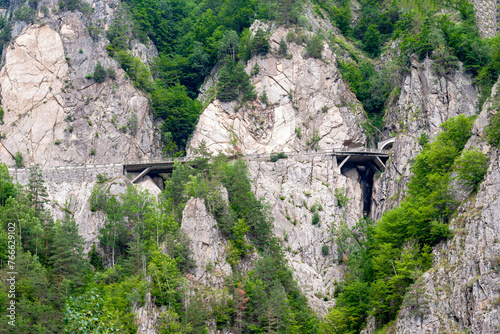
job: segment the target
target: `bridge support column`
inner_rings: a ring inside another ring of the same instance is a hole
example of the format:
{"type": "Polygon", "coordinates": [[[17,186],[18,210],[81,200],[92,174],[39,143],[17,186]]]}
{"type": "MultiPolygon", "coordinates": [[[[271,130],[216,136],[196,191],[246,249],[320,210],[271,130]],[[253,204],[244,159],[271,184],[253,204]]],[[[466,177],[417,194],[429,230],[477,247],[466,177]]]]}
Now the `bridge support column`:
{"type": "Polygon", "coordinates": [[[383,163],[381,159],[377,156],[376,158],[375,156],[375,162],[377,166],[380,170],[380,171],[384,171],[386,168],[385,164],[383,163]]]}
{"type": "Polygon", "coordinates": [[[148,173],[152,168],[153,167],[149,167],[147,168],[143,171],[135,178],[130,182],[134,183],[148,173]]]}
{"type": "Polygon", "coordinates": [[[339,170],[340,170],[350,157],[349,154],[348,156],[344,158],[344,159],[338,166],[339,170]]]}

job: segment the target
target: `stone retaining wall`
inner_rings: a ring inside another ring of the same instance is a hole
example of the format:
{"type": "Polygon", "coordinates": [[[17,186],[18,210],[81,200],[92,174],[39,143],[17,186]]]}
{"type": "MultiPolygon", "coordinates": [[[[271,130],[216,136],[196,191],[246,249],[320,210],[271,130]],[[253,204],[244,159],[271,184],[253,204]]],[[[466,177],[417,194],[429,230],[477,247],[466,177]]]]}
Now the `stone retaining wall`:
{"type": "MultiPolygon", "coordinates": [[[[54,167],[41,169],[43,178],[45,181],[57,184],[67,183],[74,184],[79,184],[85,182],[95,182],[98,174],[102,174],[108,177],[114,177],[123,175],[123,164],[108,164],[106,165],[92,165],[76,166],[54,167]]],[[[24,185],[28,183],[30,174],[29,168],[9,168],[9,174],[13,177],[14,181],[24,185]]]]}
{"type": "Polygon", "coordinates": [[[476,15],[477,23],[480,33],[482,37],[493,37],[497,35],[498,29],[498,7],[499,3],[498,0],[473,0],[474,8],[476,15]]]}

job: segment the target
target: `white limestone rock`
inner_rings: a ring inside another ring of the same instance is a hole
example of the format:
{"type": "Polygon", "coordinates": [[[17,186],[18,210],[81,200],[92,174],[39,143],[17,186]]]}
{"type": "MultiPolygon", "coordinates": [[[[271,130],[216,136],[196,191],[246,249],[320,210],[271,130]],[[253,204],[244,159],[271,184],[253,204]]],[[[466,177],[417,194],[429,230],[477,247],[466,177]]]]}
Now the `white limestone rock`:
{"type": "Polygon", "coordinates": [[[208,286],[222,288],[224,285],[224,278],[232,273],[231,267],[226,261],[226,253],[227,241],[218,229],[216,219],[206,210],[204,199],[191,198],[184,207],[181,229],[189,237],[192,256],[195,262],[196,266],[193,271],[194,279],[195,280],[208,286]]]}
{"type": "Polygon", "coordinates": [[[365,117],[362,107],[343,81],[337,68],[335,54],[325,45],[323,52],[323,60],[305,57],[305,48],[294,43],[289,43],[288,48],[291,58],[278,57],[276,51],[282,38],[286,39],[287,29],[279,27],[271,34],[270,41],[273,52],[265,56],[254,57],[248,62],[246,70],[249,74],[255,65],[259,67],[259,73],[251,79],[257,93],[261,98],[265,90],[268,100],[267,105],[261,99],[246,106],[237,106],[236,102],[226,103],[215,100],[207,106],[200,118],[190,143],[190,147],[198,147],[204,140],[210,152],[218,152],[250,154],[277,152],[298,152],[312,149],[313,136],[319,137],[318,148],[325,149],[348,146],[353,147],[364,146],[365,137],[360,126],[365,117]]]}

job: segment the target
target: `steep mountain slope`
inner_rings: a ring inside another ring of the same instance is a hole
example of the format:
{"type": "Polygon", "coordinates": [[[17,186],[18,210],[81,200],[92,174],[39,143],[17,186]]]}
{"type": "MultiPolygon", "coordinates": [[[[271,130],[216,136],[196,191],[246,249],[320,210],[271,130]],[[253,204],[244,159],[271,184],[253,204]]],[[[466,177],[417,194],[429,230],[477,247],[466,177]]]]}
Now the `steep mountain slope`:
{"type": "MultiPolygon", "coordinates": [[[[365,119],[360,104],[344,83],[336,66],[334,55],[326,43],[323,47],[322,59],[307,58],[305,47],[292,42],[288,44],[288,54],[286,58],[278,54],[279,42],[294,30],[281,28],[274,29],[270,35],[271,51],[268,55],[253,57],[247,64],[247,73],[256,67],[260,69],[251,81],[261,99],[247,107],[234,107],[239,102],[223,103],[216,99],[208,105],[201,116],[190,143],[192,149],[204,142],[209,151],[230,153],[235,152],[247,155],[248,165],[254,184],[254,192],[259,197],[263,197],[270,204],[274,220],[274,233],[281,239],[294,274],[313,308],[324,315],[333,302],[334,285],[342,275],[342,266],[335,264],[338,257],[333,239],[333,231],[340,223],[354,225],[363,215],[363,189],[359,181],[361,177],[355,167],[343,176],[337,166],[336,157],[320,154],[322,150],[347,147],[353,148],[364,145],[365,137],[360,125],[365,119]],[[301,152],[273,163],[268,161],[268,154],[259,159],[255,154],[282,152],[288,153],[301,152]],[[336,189],[349,199],[346,205],[337,204],[336,189]],[[319,222],[314,222],[313,215],[319,215],[319,222]],[[268,101],[262,101],[265,93],[268,101]]],[[[256,22],[251,29],[255,32],[263,24],[256,22]]]]}
{"type": "Polygon", "coordinates": [[[403,307],[398,317],[396,327],[398,333],[456,333],[468,330],[474,333],[497,333],[500,329],[498,321],[500,312],[498,301],[500,297],[498,286],[500,282],[498,257],[500,250],[499,236],[500,226],[498,218],[499,199],[498,192],[499,174],[498,149],[488,146],[485,139],[485,128],[489,114],[496,111],[492,105],[497,95],[495,87],[491,101],[485,104],[474,128],[474,134],[466,147],[489,151],[490,163],[487,174],[478,192],[463,200],[454,219],[449,224],[455,235],[450,241],[444,242],[435,249],[432,269],[425,273],[414,285],[405,298],[403,307]]]}
{"type": "MultiPolygon", "coordinates": [[[[58,11],[56,3],[44,4],[52,14],[48,16],[37,11],[37,19],[40,23],[28,25],[24,22],[16,21],[13,30],[13,40],[4,48],[2,69],[0,73],[1,101],[4,113],[0,131],[2,138],[0,142],[0,161],[12,167],[16,164],[16,154],[22,157],[22,165],[31,166],[38,164],[43,168],[50,198],[52,215],[59,218],[64,217],[64,206],[74,212],[80,231],[90,246],[97,238],[98,230],[103,224],[101,215],[90,212],[89,199],[97,174],[117,176],[122,174],[121,167],[111,165],[122,161],[157,157],[160,152],[157,135],[148,100],[144,93],[136,89],[116,60],[109,57],[105,49],[108,42],[101,30],[109,26],[118,7],[118,1],[103,1],[94,3],[94,14],[83,14],[79,12],[58,11]],[[92,77],[98,63],[108,72],[103,82],[97,82],[92,77]],[[82,166],[65,172],[50,167],[70,167],[82,166]],[[85,168],[84,165],[107,165],[97,168],[85,168]]],[[[147,47],[135,41],[133,52],[147,61],[158,55],[154,46],[147,47]]],[[[28,182],[28,173],[15,174],[16,179],[24,185],[28,182]]],[[[13,3],[8,10],[14,12],[20,7],[13,3]]],[[[127,180],[119,180],[117,184],[125,184],[127,180]]]]}
{"type": "MultiPolygon", "coordinates": [[[[238,102],[224,103],[217,99],[208,105],[201,116],[190,143],[191,147],[198,147],[203,139],[209,150],[217,152],[232,152],[235,148],[231,146],[236,144],[238,152],[244,155],[277,152],[296,152],[343,147],[358,147],[363,145],[365,141],[360,125],[365,119],[360,104],[346,86],[336,66],[336,57],[325,43],[321,59],[306,57],[305,47],[295,43],[289,43],[287,49],[288,54],[279,56],[279,41],[285,41],[291,30],[281,27],[273,30],[269,38],[271,44],[272,54],[252,58],[246,65],[246,72],[251,73],[254,68],[259,69],[251,81],[260,99],[249,106],[238,106],[238,102]],[[232,143],[234,136],[238,143],[232,143]]],[[[254,32],[266,27],[257,22],[251,28],[254,32]]]]}
{"type": "MultiPolygon", "coordinates": [[[[0,84],[2,88],[2,106],[4,110],[4,121],[0,128],[5,137],[1,143],[1,160],[12,167],[17,151],[21,154],[27,164],[37,163],[43,166],[54,166],[95,163],[99,164],[122,162],[124,158],[133,159],[155,156],[159,150],[155,144],[153,122],[146,97],[132,85],[116,62],[108,56],[104,49],[107,43],[100,32],[101,27],[93,25],[94,20],[104,27],[114,17],[111,8],[116,8],[117,2],[100,2],[95,4],[96,8],[108,8],[109,13],[105,14],[99,11],[89,17],[80,13],[62,12],[45,17],[40,13],[41,24],[27,26],[19,32],[4,53],[4,65],[0,74],[0,84]],[[98,62],[115,75],[101,83],[85,77],[93,73],[98,62]],[[88,28],[92,25],[98,31],[94,37],[90,36],[88,28]],[[108,21],[101,21],[104,16],[108,21]]],[[[143,46],[138,46],[137,50],[153,58],[156,52],[153,46],[150,50],[143,46]]],[[[54,12],[57,7],[49,7],[54,12]]]]}
{"type": "Polygon", "coordinates": [[[391,158],[386,170],[377,180],[374,185],[372,219],[378,220],[384,212],[396,206],[405,194],[405,188],[410,175],[412,162],[423,147],[419,144],[421,136],[434,139],[439,130],[442,123],[452,117],[463,115],[472,116],[476,114],[477,106],[477,94],[472,82],[471,76],[465,73],[460,69],[447,76],[441,76],[432,70],[433,62],[430,58],[420,63],[415,57],[411,63],[410,73],[405,77],[400,88],[401,92],[394,104],[390,106],[385,117],[385,128],[386,134],[397,133],[396,139],[391,150],[391,158]]]}
{"type": "MultiPolygon", "coordinates": [[[[446,9],[452,21],[438,20],[438,4],[431,2],[429,13],[405,11],[413,5],[401,0],[388,3],[317,0],[303,5],[303,16],[294,12],[302,3],[298,1],[225,1],[223,8],[211,1],[128,2],[136,24],[143,28],[141,41],[132,39],[132,31],[126,31],[130,52],[145,64],[141,82],[122,56],[117,40],[108,41],[104,34],[112,25],[122,5],[114,0],[91,2],[92,11],[77,0],[78,8],[71,12],[52,1],[37,2],[32,25],[18,18],[14,20],[12,41],[4,47],[0,80],[3,117],[0,127],[0,162],[8,165],[15,182],[29,183],[29,170],[19,167],[40,164],[48,189],[50,215],[64,222],[71,213],[84,237],[95,271],[85,293],[58,277],[74,295],[85,299],[96,288],[104,296],[109,319],[121,319],[128,331],[150,334],[171,331],[222,333],[262,331],[318,333],[331,331],[330,323],[347,278],[362,282],[348,267],[374,227],[365,217],[377,220],[404,201],[416,157],[428,140],[435,140],[443,123],[459,115],[474,116],[496,65],[471,58],[495,51],[478,42],[470,50],[457,42],[469,52],[461,59],[442,51],[433,53],[432,44],[445,43],[445,33],[457,21],[471,23],[470,12],[446,9]],[[183,121],[196,119],[199,105],[188,98],[214,63],[218,63],[201,89],[203,101],[210,101],[202,112],[187,148],[188,156],[203,156],[191,166],[177,165],[174,173],[165,177],[167,191],[161,192],[163,180],[144,177],[142,183],[155,197],[135,193],[120,164],[127,160],[146,160],[182,151],[190,127],[183,121]],[[222,88],[217,75],[231,54],[233,63],[246,57],[233,51],[246,45],[256,48],[252,37],[263,33],[269,46],[264,55],[251,51],[244,71],[255,90],[256,99],[223,102],[215,97],[222,88]],[[342,166],[327,150],[365,147],[374,144],[374,133],[386,138],[396,137],[384,172],[374,173],[372,165],[348,162],[342,166]],[[246,161],[205,160],[209,152],[239,156],[246,161]],[[174,21],[197,27],[183,36],[161,41],[185,30],[168,25],[174,21]],[[395,72],[382,77],[392,59],[401,62],[395,72]],[[445,30],[426,36],[426,22],[433,18],[432,26],[445,30]],[[404,32],[383,20],[396,15],[404,32]],[[159,54],[147,34],[163,51],[178,48],[180,53],[159,54]],[[236,40],[224,51],[224,43],[232,28],[236,40]],[[244,30],[256,16],[276,21],[255,21],[249,31],[244,30]],[[244,19],[230,15],[229,9],[242,10],[244,19]],[[275,17],[285,7],[290,18],[275,17]],[[370,124],[383,120],[380,131],[370,124]],[[265,234],[269,221],[272,216],[272,232],[265,234]],[[172,129],[179,129],[183,135],[176,139],[172,129]],[[98,251],[89,249],[93,243],[100,244],[98,251]],[[196,9],[200,14],[184,13],[196,9]]],[[[369,319],[365,334],[385,325],[397,333],[444,333],[453,332],[494,333],[498,331],[499,301],[498,150],[485,144],[484,129],[496,107],[495,94],[482,110],[466,148],[487,152],[491,165],[477,194],[454,193],[461,203],[450,224],[453,235],[435,247],[433,267],[419,278],[421,266],[411,272],[397,297],[404,300],[391,319],[376,319],[370,314],[379,304],[362,304],[363,312],[348,310],[349,321],[357,321],[357,333],[369,319]]],[[[23,246],[36,256],[29,262],[50,273],[52,261],[46,254],[41,265],[37,260],[40,237],[50,240],[42,225],[23,246]]],[[[492,2],[474,1],[481,35],[492,36],[492,2]]],[[[387,280],[397,276],[405,254],[395,250],[387,280]]],[[[375,293],[360,285],[355,302],[363,303],[375,293]]],[[[16,2],[4,11],[9,15],[26,6],[16,2]]],[[[57,306],[60,320],[64,310],[73,300],[57,306]]],[[[360,266],[371,267],[373,258],[360,266]]],[[[11,182],[3,175],[1,185],[11,182]]],[[[336,328],[334,332],[354,332],[336,328]]]]}

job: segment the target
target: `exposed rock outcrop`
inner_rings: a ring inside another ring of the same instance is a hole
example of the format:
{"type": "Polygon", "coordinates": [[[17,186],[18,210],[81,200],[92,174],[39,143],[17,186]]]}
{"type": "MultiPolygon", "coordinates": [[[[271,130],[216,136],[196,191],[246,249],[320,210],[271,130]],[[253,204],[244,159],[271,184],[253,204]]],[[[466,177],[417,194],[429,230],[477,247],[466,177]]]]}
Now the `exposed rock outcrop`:
{"type": "MultiPolygon", "coordinates": [[[[148,99],[135,88],[115,61],[108,56],[105,50],[106,42],[101,38],[92,38],[89,34],[89,21],[80,13],[62,12],[44,19],[45,23],[26,26],[4,51],[4,65],[0,73],[1,98],[4,111],[4,124],[0,126],[0,132],[6,137],[0,141],[0,161],[13,166],[15,153],[20,151],[26,164],[39,163],[42,167],[51,166],[96,163],[109,163],[122,162],[124,158],[134,159],[146,156],[155,156],[159,151],[155,144],[153,120],[149,112],[148,99]],[[93,72],[98,61],[105,68],[111,68],[117,77],[100,83],[84,78],[93,72]]],[[[136,45],[137,50],[147,48],[136,45]]],[[[97,16],[104,13],[96,12],[97,16]]]]}
{"type": "Polygon", "coordinates": [[[288,261],[294,272],[294,276],[302,290],[308,298],[310,306],[321,315],[326,314],[328,308],[334,305],[333,295],[334,291],[334,283],[340,280],[343,274],[343,267],[337,264],[338,254],[333,231],[341,222],[353,226],[363,215],[363,194],[356,169],[350,170],[345,176],[338,173],[336,160],[330,156],[309,156],[305,154],[277,161],[276,163],[252,160],[247,163],[254,182],[254,191],[257,197],[262,197],[270,204],[274,222],[274,233],[282,240],[288,261]],[[339,188],[348,199],[346,206],[340,207],[335,192],[339,188]],[[319,216],[319,222],[314,222],[313,217],[316,212],[319,216]]]}
{"type": "Polygon", "coordinates": [[[226,261],[226,253],[227,241],[218,229],[216,219],[206,210],[204,199],[191,198],[187,203],[184,209],[181,230],[184,231],[190,240],[190,247],[194,261],[196,266],[194,270],[194,280],[208,286],[222,288],[224,285],[224,278],[232,273],[231,267],[226,261]]]}
{"type": "Polygon", "coordinates": [[[411,62],[410,73],[404,78],[399,97],[388,110],[385,119],[387,136],[394,132],[398,133],[397,138],[393,146],[386,170],[377,180],[374,185],[372,216],[375,220],[379,219],[383,212],[396,206],[404,196],[412,162],[422,148],[418,140],[423,132],[432,140],[439,131],[441,124],[450,118],[463,114],[467,116],[475,115],[477,110],[477,93],[472,84],[472,78],[460,69],[447,76],[438,76],[433,69],[433,62],[427,58],[420,64],[414,57],[411,62]]]}
{"type": "MultiPolygon", "coordinates": [[[[144,157],[156,157],[159,153],[153,120],[149,110],[147,97],[134,87],[116,61],[107,55],[105,48],[108,43],[100,29],[108,28],[118,8],[119,1],[107,0],[91,3],[97,9],[90,16],[77,12],[56,11],[57,1],[42,1],[52,13],[46,17],[39,11],[38,16],[39,24],[15,23],[12,42],[4,48],[0,75],[1,101],[4,114],[0,132],[4,138],[0,139],[0,161],[13,167],[15,153],[20,152],[26,166],[38,164],[43,168],[50,201],[50,210],[54,217],[59,218],[63,216],[63,208],[69,208],[89,246],[96,240],[98,231],[103,222],[101,214],[90,212],[89,198],[98,172],[111,177],[122,176],[122,169],[111,164],[144,157]],[[102,84],[85,77],[93,73],[98,62],[115,74],[115,78],[107,78],[102,84]],[[89,27],[91,23],[96,31],[91,37],[89,27]],[[55,170],[53,166],[63,166],[71,168],[55,170]],[[107,165],[92,168],[91,164],[107,165]]],[[[157,54],[156,48],[134,42],[132,52],[148,61],[157,54]]],[[[22,183],[27,183],[27,177],[18,180],[22,183]]],[[[147,187],[154,193],[151,183],[147,187]]],[[[119,177],[123,184],[128,181],[119,177]]]]}
{"type": "MultiPolygon", "coordinates": [[[[487,334],[500,332],[500,326],[498,322],[500,318],[500,220],[500,198],[498,190],[500,189],[500,151],[494,148],[490,153],[490,166],[478,193],[466,199],[459,208],[457,215],[450,224],[454,237],[438,246],[434,251],[433,267],[418,280],[407,295],[397,321],[397,333],[456,333],[464,331],[487,334]]],[[[475,134],[469,141],[466,148],[490,149],[484,141],[484,127],[487,123],[487,116],[491,109],[491,103],[486,103],[474,127],[475,134]]]]}
{"type": "Polygon", "coordinates": [[[286,39],[287,29],[280,27],[271,34],[270,41],[273,52],[265,56],[256,56],[247,63],[247,73],[258,67],[258,73],[251,80],[255,86],[260,99],[247,105],[238,106],[236,102],[226,103],[215,100],[204,110],[197,125],[190,144],[191,147],[198,147],[203,140],[210,151],[217,152],[240,152],[244,154],[266,153],[283,151],[288,152],[293,151],[298,152],[320,148],[324,149],[336,147],[357,147],[365,145],[365,137],[360,125],[365,118],[361,105],[343,81],[336,65],[335,55],[325,46],[323,53],[323,60],[305,57],[305,47],[290,42],[288,47],[289,57],[279,57],[276,52],[282,39],[286,39]],[[262,98],[264,91],[268,99],[262,98]]]}
{"type": "MultiPolygon", "coordinates": [[[[215,100],[208,105],[201,116],[190,143],[190,147],[196,147],[204,141],[208,149],[214,152],[253,154],[276,152],[300,152],[343,147],[359,147],[365,144],[366,138],[360,125],[366,119],[361,105],[343,81],[337,68],[335,56],[325,43],[322,56],[323,60],[305,57],[305,47],[292,43],[288,44],[288,58],[276,55],[280,40],[285,40],[288,30],[281,26],[272,32],[270,38],[272,52],[265,56],[255,56],[247,64],[247,73],[258,67],[258,74],[250,78],[260,98],[248,106],[236,106],[237,102],[225,103],[215,100]]],[[[323,316],[333,304],[334,283],[342,277],[342,267],[336,264],[337,254],[332,230],[342,222],[351,226],[363,216],[363,193],[360,183],[360,177],[355,167],[346,173],[348,177],[340,174],[335,157],[319,154],[315,155],[299,154],[273,163],[254,156],[247,157],[249,170],[254,181],[254,192],[257,197],[263,197],[270,204],[273,217],[275,234],[282,239],[287,258],[302,291],[306,294],[313,309],[323,316]],[[349,198],[347,207],[339,208],[335,194],[336,187],[349,198]],[[319,218],[319,222],[312,223],[315,213],[319,218]]],[[[262,24],[257,21],[251,29],[255,30],[262,24]]]]}

